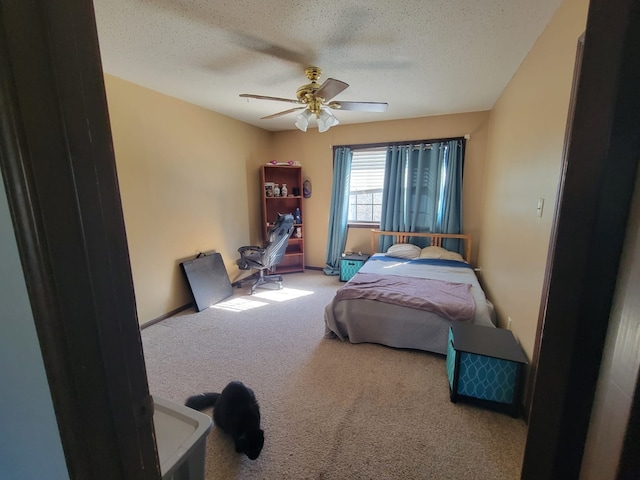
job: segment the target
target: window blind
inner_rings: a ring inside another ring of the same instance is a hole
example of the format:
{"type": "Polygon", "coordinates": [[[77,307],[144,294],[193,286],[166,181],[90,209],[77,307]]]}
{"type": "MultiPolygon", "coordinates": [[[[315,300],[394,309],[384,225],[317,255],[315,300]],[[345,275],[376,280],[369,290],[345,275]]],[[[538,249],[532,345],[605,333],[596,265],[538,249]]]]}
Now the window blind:
{"type": "Polygon", "coordinates": [[[386,157],[386,148],[382,147],[381,148],[362,150],[353,150],[352,155],[350,190],[354,193],[373,190],[378,190],[383,187],[386,157]]]}

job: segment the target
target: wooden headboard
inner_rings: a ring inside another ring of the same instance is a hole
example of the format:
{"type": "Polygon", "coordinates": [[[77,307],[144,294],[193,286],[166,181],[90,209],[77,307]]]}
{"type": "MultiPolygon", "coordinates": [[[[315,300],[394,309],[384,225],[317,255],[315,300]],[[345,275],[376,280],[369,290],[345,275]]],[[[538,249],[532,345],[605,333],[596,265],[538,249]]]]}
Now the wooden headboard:
{"type": "Polygon", "coordinates": [[[430,246],[442,246],[443,239],[462,239],[465,253],[464,258],[467,263],[471,264],[471,248],[472,240],[470,235],[462,234],[449,234],[422,232],[403,232],[383,231],[376,229],[371,229],[371,252],[374,253],[378,251],[379,239],[380,235],[390,236],[394,237],[394,244],[403,243],[407,243],[410,237],[426,237],[430,239],[430,246]]]}

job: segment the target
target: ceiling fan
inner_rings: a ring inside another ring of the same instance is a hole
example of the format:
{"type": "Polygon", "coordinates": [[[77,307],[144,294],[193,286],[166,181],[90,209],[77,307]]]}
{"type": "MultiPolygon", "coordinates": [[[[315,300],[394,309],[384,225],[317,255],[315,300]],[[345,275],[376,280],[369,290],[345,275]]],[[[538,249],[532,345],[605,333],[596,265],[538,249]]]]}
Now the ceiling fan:
{"type": "Polygon", "coordinates": [[[287,110],[260,118],[267,119],[274,118],[297,111],[303,110],[296,118],[295,126],[306,133],[310,120],[315,117],[317,121],[319,132],[327,131],[330,127],[340,123],[330,110],[344,110],[374,112],[385,112],[389,104],[382,102],[331,101],[334,97],[346,89],[350,85],[339,80],[329,78],[321,84],[316,83],[321,74],[321,69],[314,66],[308,66],[303,70],[310,83],[298,88],[296,95],[297,99],[293,99],[251,94],[240,94],[240,97],[287,102],[302,105],[287,110]]]}

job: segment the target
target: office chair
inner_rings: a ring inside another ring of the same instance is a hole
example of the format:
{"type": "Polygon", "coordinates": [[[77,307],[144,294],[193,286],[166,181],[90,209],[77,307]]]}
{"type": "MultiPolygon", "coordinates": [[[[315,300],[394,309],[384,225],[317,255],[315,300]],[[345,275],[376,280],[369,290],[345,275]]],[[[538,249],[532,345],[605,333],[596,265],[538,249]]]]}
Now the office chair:
{"type": "Polygon", "coordinates": [[[239,248],[240,257],[236,262],[239,268],[243,270],[255,269],[259,270],[259,277],[251,288],[250,294],[253,294],[258,286],[268,283],[277,282],[280,290],[282,287],[282,276],[278,274],[265,274],[265,271],[275,271],[275,267],[282,261],[288,244],[288,240],[294,229],[293,223],[294,221],[292,214],[279,215],[274,225],[269,231],[267,235],[268,237],[264,247],[250,246],[244,246],[239,248]]]}

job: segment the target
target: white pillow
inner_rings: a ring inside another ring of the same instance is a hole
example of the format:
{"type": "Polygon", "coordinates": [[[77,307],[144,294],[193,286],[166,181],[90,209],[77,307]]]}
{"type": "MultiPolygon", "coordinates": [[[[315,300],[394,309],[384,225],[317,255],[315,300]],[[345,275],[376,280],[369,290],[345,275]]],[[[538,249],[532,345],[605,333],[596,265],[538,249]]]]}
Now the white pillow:
{"type": "Polygon", "coordinates": [[[388,248],[386,255],[388,256],[406,259],[415,259],[419,257],[421,250],[418,246],[411,244],[405,243],[407,244],[395,244],[388,248]]]}
{"type": "Polygon", "coordinates": [[[440,259],[455,260],[460,261],[464,261],[463,257],[459,253],[450,251],[442,247],[436,246],[431,246],[423,248],[421,251],[419,258],[440,259]]]}
{"type": "Polygon", "coordinates": [[[438,259],[443,257],[448,251],[442,247],[436,246],[429,246],[422,249],[420,254],[420,258],[429,258],[438,259]]]}

